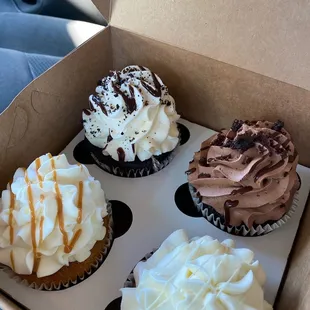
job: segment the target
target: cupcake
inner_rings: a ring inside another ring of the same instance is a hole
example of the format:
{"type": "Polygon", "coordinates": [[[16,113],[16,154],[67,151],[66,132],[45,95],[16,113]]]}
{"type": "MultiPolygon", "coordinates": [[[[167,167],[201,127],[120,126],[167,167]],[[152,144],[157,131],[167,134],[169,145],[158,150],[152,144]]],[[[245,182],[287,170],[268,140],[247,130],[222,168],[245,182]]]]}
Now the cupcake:
{"type": "Polygon", "coordinates": [[[111,71],[110,75],[99,81],[95,95],[91,95],[89,99],[90,108],[83,111],[83,119],[87,148],[97,165],[106,171],[117,176],[130,177],[140,177],[152,174],[162,169],[169,164],[175,154],[175,150],[179,143],[179,132],[176,121],[180,118],[176,112],[174,99],[169,93],[167,88],[159,77],[148,69],[140,66],[129,66],[120,71],[111,71]]]}
{"type": "Polygon", "coordinates": [[[200,150],[194,154],[194,158],[190,163],[187,171],[190,188],[195,205],[210,222],[219,228],[230,233],[240,235],[260,235],[265,234],[282,225],[290,217],[293,198],[300,185],[300,181],[296,172],[296,168],[298,161],[298,154],[288,132],[283,128],[284,124],[280,121],[273,123],[265,121],[245,121],[235,120],[230,130],[223,130],[202,143],[200,150]]]}
{"type": "Polygon", "coordinates": [[[208,236],[194,238],[190,240],[184,230],[178,230],[169,236],[155,253],[145,261],[139,262],[125,284],[125,288],[122,289],[122,297],[121,310],[128,310],[133,309],[138,310],[147,309],[170,310],[176,309],[181,310],[199,309],[228,310],[244,310],[248,309],[263,310],[269,310],[273,307],[264,300],[263,286],[266,278],[264,271],[258,261],[254,261],[254,253],[248,249],[235,249],[233,240],[227,240],[220,242],[208,236]]]}
{"type": "Polygon", "coordinates": [[[112,220],[111,211],[99,182],[92,178],[84,165],[69,165],[65,155],[54,156],[47,154],[36,159],[27,169],[19,168],[15,173],[13,179],[2,193],[0,215],[0,263],[6,266],[4,270],[13,278],[32,288],[44,290],[59,290],[75,285],[89,276],[100,266],[107,255],[112,243],[112,220]]]}

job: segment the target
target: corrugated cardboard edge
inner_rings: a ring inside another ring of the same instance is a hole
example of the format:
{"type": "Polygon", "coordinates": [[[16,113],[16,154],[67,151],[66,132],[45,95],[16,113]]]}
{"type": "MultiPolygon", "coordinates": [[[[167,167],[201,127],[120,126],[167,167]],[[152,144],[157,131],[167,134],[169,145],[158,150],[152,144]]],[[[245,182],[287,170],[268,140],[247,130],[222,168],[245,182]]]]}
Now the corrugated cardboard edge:
{"type": "Polygon", "coordinates": [[[89,94],[93,92],[97,81],[103,76],[107,74],[112,66],[112,53],[110,41],[110,28],[107,27],[78,48],[78,54],[75,50],[57,64],[31,83],[17,95],[10,105],[0,116],[0,176],[0,188],[3,189],[17,167],[28,166],[36,157],[48,152],[56,154],[60,152],[82,128],[81,115],[81,110],[87,106],[89,94]],[[100,49],[100,53],[92,53],[95,48],[100,49]],[[75,87],[69,85],[74,83],[75,87]]]}

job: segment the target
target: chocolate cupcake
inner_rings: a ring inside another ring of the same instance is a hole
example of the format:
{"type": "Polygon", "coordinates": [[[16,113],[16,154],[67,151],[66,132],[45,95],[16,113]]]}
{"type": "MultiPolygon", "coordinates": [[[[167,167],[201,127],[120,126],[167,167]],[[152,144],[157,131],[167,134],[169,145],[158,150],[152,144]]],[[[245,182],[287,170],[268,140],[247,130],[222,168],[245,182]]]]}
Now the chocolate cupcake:
{"type": "Polygon", "coordinates": [[[275,123],[264,121],[244,121],[235,120],[231,129],[222,131],[202,143],[201,148],[194,156],[187,172],[190,189],[195,205],[210,222],[219,228],[233,234],[247,236],[262,235],[268,233],[286,222],[295,208],[292,204],[294,196],[300,184],[296,171],[298,160],[298,154],[289,134],[283,127],[283,122],[279,121],[275,123]]]}
{"type": "Polygon", "coordinates": [[[19,168],[16,172],[12,181],[2,193],[0,219],[0,263],[6,266],[3,270],[16,280],[32,288],[43,290],[58,290],[67,288],[82,281],[98,269],[107,255],[113,240],[113,225],[111,209],[107,202],[99,181],[94,180],[90,175],[86,167],[82,165],[69,165],[64,154],[54,157],[48,154],[38,158],[26,169],[19,168]]]}
{"type": "Polygon", "coordinates": [[[141,177],[157,172],[169,164],[175,154],[175,150],[179,143],[179,132],[176,121],[180,118],[175,109],[175,103],[167,88],[159,77],[148,69],[140,66],[129,66],[120,71],[111,71],[110,75],[99,81],[95,95],[89,96],[90,108],[83,111],[83,121],[88,149],[97,165],[111,174],[124,177],[141,177]]]}

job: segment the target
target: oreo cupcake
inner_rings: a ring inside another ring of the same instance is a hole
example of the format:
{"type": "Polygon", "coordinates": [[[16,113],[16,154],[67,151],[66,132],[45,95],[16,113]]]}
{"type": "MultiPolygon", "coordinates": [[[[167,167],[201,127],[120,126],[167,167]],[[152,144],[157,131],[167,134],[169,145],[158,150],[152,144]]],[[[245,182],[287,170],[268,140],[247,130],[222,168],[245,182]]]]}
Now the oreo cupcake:
{"type": "Polygon", "coordinates": [[[148,69],[140,66],[129,66],[120,71],[111,71],[110,75],[99,81],[95,95],[91,95],[89,99],[90,108],[83,111],[83,121],[87,146],[96,164],[104,170],[114,175],[126,177],[140,177],[149,175],[158,171],[167,166],[174,156],[175,150],[179,143],[179,132],[176,121],[180,118],[176,112],[174,99],[169,93],[167,88],[159,77],[148,69]]]}
{"type": "Polygon", "coordinates": [[[82,165],[69,165],[65,155],[60,155],[55,158],[48,154],[38,158],[26,169],[19,168],[7,188],[2,193],[0,215],[0,263],[5,265],[4,271],[18,281],[32,288],[43,290],[58,290],[67,288],[81,282],[99,268],[107,255],[113,241],[112,218],[111,211],[99,182],[91,177],[86,167],[82,165]]]}
{"type": "Polygon", "coordinates": [[[292,204],[295,193],[299,189],[300,183],[296,170],[298,159],[298,154],[288,132],[283,128],[284,124],[280,121],[273,123],[266,121],[245,121],[235,120],[230,130],[224,130],[203,142],[199,151],[195,154],[187,172],[190,189],[195,205],[202,213],[205,218],[217,227],[227,232],[238,235],[247,236],[263,235],[279,227],[288,220],[295,208],[292,204]]]}

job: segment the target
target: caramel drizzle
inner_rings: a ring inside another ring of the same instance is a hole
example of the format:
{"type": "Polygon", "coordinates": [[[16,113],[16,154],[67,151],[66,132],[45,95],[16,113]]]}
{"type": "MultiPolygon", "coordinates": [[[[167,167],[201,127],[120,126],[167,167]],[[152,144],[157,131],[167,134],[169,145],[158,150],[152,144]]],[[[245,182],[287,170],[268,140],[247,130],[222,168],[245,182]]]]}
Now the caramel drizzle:
{"type": "Polygon", "coordinates": [[[53,178],[55,189],[56,194],[57,210],[57,218],[59,225],[60,230],[63,236],[64,250],[65,253],[70,253],[78,240],[82,232],[81,228],[75,233],[70,243],[69,242],[68,235],[66,231],[65,232],[64,221],[63,206],[61,193],[57,181],[57,175],[54,158],[49,157],[51,158],[51,165],[53,173],[53,178]]]}
{"type": "Polygon", "coordinates": [[[33,270],[35,273],[38,269],[39,264],[41,255],[39,254],[41,253],[37,253],[36,233],[36,223],[35,210],[33,200],[33,195],[30,180],[29,180],[27,171],[25,171],[25,180],[27,184],[27,191],[31,216],[31,234],[33,251],[34,259],[34,263],[33,270]]]}
{"type": "Polygon", "coordinates": [[[39,243],[40,245],[43,241],[43,230],[44,218],[45,217],[41,216],[40,221],[40,235],[39,243]]]}
{"type": "Polygon", "coordinates": [[[67,252],[65,247],[65,253],[70,253],[73,249],[76,243],[80,237],[82,232],[82,229],[78,229],[71,240],[70,245],[69,243],[68,247],[67,252]]]}
{"type": "MultiPolygon", "coordinates": [[[[43,241],[43,230],[44,218],[45,220],[44,216],[41,216],[40,221],[40,236],[39,243],[40,245],[43,241]]],[[[40,202],[43,203],[44,199],[45,198],[43,194],[41,194],[40,197],[40,202]]]]}
{"type": "Polygon", "coordinates": [[[41,162],[40,158],[37,158],[35,161],[36,168],[36,172],[38,176],[39,184],[39,185],[42,189],[43,185],[43,178],[39,173],[39,171],[38,171],[41,166],[41,162]]]}
{"type": "Polygon", "coordinates": [[[15,207],[15,197],[14,192],[13,194],[11,187],[11,183],[10,186],[10,201],[9,214],[9,218],[10,236],[10,244],[12,245],[14,241],[14,235],[13,218],[13,211],[15,207]]]}
{"type": "Polygon", "coordinates": [[[15,272],[15,262],[14,257],[13,250],[11,250],[10,255],[11,267],[14,272],[15,272]]]}
{"type": "Polygon", "coordinates": [[[77,200],[78,214],[77,222],[79,225],[82,221],[82,212],[83,196],[83,181],[81,181],[79,182],[78,193],[78,202],[77,200]]]}

